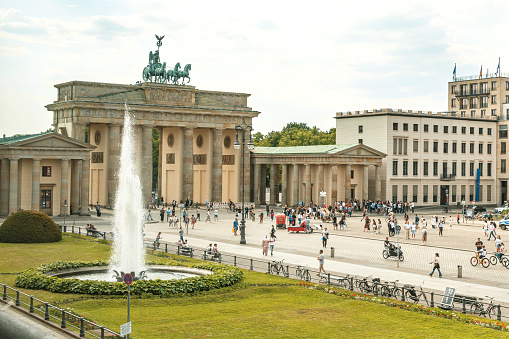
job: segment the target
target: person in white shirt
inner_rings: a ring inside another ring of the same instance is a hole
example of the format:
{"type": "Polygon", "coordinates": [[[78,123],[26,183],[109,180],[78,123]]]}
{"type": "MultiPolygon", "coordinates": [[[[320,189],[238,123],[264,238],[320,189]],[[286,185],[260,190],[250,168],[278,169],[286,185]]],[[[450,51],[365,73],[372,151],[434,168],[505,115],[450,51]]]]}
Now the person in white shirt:
{"type": "Polygon", "coordinates": [[[412,239],[415,239],[416,227],[415,222],[412,222],[411,227],[412,239]]]}
{"type": "Polygon", "coordinates": [[[408,221],[406,221],[404,225],[406,235],[406,239],[410,239],[410,225],[408,221]]]}
{"type": "Polygon", "coordinates": [[[440,270],[439,258],[439,254],[437,253],[436,252],[434,260],[429,264],[433,264],[433,269],[431,273],[429,275],[432,277],[435,270],[438,270],[439,276],[440,279],[442,276],[442,274],[440,270]]]}
{"type": "Polygon", "coordinates": [[[449,220],[450,229],[452,229],[453,221],[452,217],[450,215],[449,220]]]}

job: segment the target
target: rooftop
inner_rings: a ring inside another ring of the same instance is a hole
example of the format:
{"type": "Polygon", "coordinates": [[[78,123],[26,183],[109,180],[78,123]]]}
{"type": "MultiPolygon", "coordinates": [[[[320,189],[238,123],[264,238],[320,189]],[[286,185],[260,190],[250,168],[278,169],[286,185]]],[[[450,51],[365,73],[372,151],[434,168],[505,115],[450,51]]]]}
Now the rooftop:
{"type": "Polygon", "coordinates": [[[52,133],[54,132],[45,132],[43,133],[33,134],[21,135],[17,135],[9,137],[5,137],[5,135],[1,138],[0,139],[0,145],[7,145],[15,143],[21,141],[41,136],[47,134],[52,133]]]}
{"type": "Polygon", "coordinates": [[[426,116],[434,118],[449,118],[456,119],[492,121],[497,121],[499,116],[493,116],[489,115],[483,116],[477,115],[473,117],[469,115],[461,115],[461,113],[454,111],[437,112],[427,111],[418,111],[397,109],[387,108],[382,108],[380,109],[373,109],[373,110],[338,112],[337,111],[335,119],[357,116],[382,115],[399,115],[403,116],[410,115],[418,117],[424,117],[426,116]]]}
{"type": "Polygon", "coordinates": [[[454,77],[452,82],[456,82],[472,80],[481,80],[495,78],[509,78],[509,73],[500,73],[500,75],[497,73],[489,73],[480,77],[479,76],[479,75],[466,76],[462,77],[454,77]]]}
{"type": "Polygon", "coordinates": [[[301,146],[279,147],[255,147],[251,152],[255,154],[332,154],[340,152],[359,144],[343,144],[341,145],[319,145],[301,146]]]}

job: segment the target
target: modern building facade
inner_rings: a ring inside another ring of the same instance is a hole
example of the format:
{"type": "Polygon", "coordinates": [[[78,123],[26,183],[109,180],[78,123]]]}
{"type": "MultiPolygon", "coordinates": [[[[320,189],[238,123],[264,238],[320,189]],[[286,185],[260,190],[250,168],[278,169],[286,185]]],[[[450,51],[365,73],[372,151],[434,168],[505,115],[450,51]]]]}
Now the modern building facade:
{"type": "Polygon", "coordinates": [[[461,77],[456,78],[448,84],[448,110],[455,111],[462,117],[484,117],[488,116],[497,119],[498,123],[496,154],[497,185],[499,188],[497,198],[497,202],[503,202],[508,200],[507,192],[509,179],[507,147],[508,141],[509,99],[509,74],[487,74],[486,77],[473,76],[461,77]]]}
{"type": "MultiPolygon", "coordinates": [[[[439,113],[385,109],[370,111],[342,112],[336,113],[336,133],[337,143],[357,143],[369,146],[387,154],[382,163],[381,172],[381,192],[382,200],[399,201],[412,201],[419,206],[443,204],[447,202],[455,205],[464,201],[470,204],[476,200],[476,190],[479,195],[478,202],[482,204],[495,204],[497,200],[497,172],[496,168],[497,116],[465,116],[452,112],[439,113]],[[480,173],[479,188],[475,189],[478,168],[480,173]]],[[[369,169],[368,175],[373,179],[375,175],[373,170],[369,169]]],[[[370,194],[368,199],[376,199],[374,195],[370,194]]]]}

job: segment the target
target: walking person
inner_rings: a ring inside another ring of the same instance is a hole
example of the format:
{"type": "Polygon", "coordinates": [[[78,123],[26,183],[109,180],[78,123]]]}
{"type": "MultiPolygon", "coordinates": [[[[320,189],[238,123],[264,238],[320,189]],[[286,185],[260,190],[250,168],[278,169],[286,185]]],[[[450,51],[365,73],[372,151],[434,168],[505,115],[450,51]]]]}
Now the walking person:
{"type": "Polygon", "coordinates": [[[488,241],[491,240],[492,235],[493,237],[496,241],[496,234],[495,229],[494,222],[491,222],[489,228],[489,233],[490,231],[488,241]]]}
{"type": "Polygon", "coordinates": [[[97,203],[95,207],[96,209],[96,216],[99,217],[101,216],[100,206],[98,202],[97,203]]]}
{"type": "Polygon", "coordinates": [[[209,221],[211,224],[211,218],[210,209],[207,210],[206,218],[205,222],[209,221]]]}
{"type": "Polygon", "coordinates": [[[435,256],[432,262],[430,262],[430,264],[434,264],[433,269],[431,273],[429,273],[430,277],[432,277],[436,269],[437,271],[438,269],[439,277],[440,278],[442,278],[442,274],[440,270],[439,257],[439,253],[435,253],[435,256]]]}
{"type": "Polygon", "coordinates": [[[327,241],[329,236],[329,232],[328,232],[327,228],[324,228],[323,232],[322,230],[322,243],[323,247],[327,248],[327,241]]]}
{"type": "Polygon", "coordinates": [[[408,221],[405,221],[404,227],[405,229],[406,239],[410,239],[410,225],[408,221]]]}
{"type": "Polygon", "coordinates": [[[214,211],[214,221],[219,221],[218,218],[218,210],[216,206],[216,209],[214,211]]]}
{"type": "Polygon", "coordinates": [[[323,250],[320,250],[319,253],[319,257],[318,255],[317,259],[319,263],[319,273],[317,275],[319,276],[322,271],[323,271],[324,274],[328,274],[327,273],[324,269],[324,257],[323,250]]]}
{"type": "Polygon", "coordinates": [[[268,239],[267,235],[265,235],[262,241],[262,254],[266,256],[267,256],[268,252],[269,243],[269,239],[268,239]]]}
{"type": "Polygon", "coordinates": [[[197,220],[200,221],[201,221],[200,214],[200,208],[198,207],[196,211],[197,216],[196,217],[197,220]]]}
{"type": "Polygon", "coordinates": [[[263,215],[264,217],[263,211],[262,213],[260,209],[259,213],[260,211],[259,216],[259,222],[262,223],[263,223],[263,215]]]}
{"type": "Polygon", "coordinates": [[[160,218],[161,222],[164,222],[165,211],[163,207],[160,212],[160,218]]]}
{"type": "Polygon", "coordinates": [[[272,257],[273,253],[274,247],[276,239],[275,234],[271,234],[269,241],[269,243],[271,255],[272,257]]]}
{"type": "Polygon", "coordinates": [[[192,215],[191,220],[192,229],[194,229],[194,227],[196,223],[197,219],[193,216],[195,215],[192,215]]]}
{"type": "Polygon", "coordinates": [[[158,249],[160,246],[160,241],[162,238],[162,232],[159,232],[156,237],[156,243],[158,249]]]}
{"type": "Polygon", "coordinates": [[[236,217],[233,223],[233,231],[235,237],[237,235],[238,227],[238,220],[236,217]]]}
{"type": "Polygon", "coordinates": [[[180,226],[179,232],[180,240],[183,241],[184,241],[183,236],[184,232],[182,226],[180,226]]]}
{"type": "Polygon", "coordinates": [[[442,236],[443,235],[443,231],[444,225],[443,220],[440,220],[438,226],[439,232],[439,236],[442,236]]]}
{"type": "Polygon", "coordinates": [[[427,234],[428,232],[427,227],[423,226],[422,229],[422,243],[425,244],[426,244],[427,240],[427,234]]]}

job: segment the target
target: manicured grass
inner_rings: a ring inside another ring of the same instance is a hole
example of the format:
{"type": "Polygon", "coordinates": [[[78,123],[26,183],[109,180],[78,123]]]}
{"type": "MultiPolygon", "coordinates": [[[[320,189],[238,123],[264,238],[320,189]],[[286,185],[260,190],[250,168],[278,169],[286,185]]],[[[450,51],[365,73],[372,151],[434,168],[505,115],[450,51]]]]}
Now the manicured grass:
{"type": "MultiPolygon", "coordinates": [[[[391,337],[412,338],[509,338],[507,333],[453,321],[358,300],[346,299],[330,294],[293,285],[298,281],[245,270],[243,283],[227,288],[169,298],[131,298],[131,320],[133,324],[133,338],[192,338],[215,337],[242,338],[284,338],[288,337],[303,338],[387,338],[391,337]]],[[[107,259],[111,246],[65,237],[62,242],[51,244],[0,244],[0,273],[21,271],[34,266],[59,260],[84,260],[107,259]]],[[[126,298],[104,298],[65,302],[61,306],[73,308],[75,312],[117,331],[120,325],[126,322],[126,298]]],[[[44,300],[58,302],[75,298],[88,298],[83,295],[65,295],[42,291],[28,290],[35,296],[44,300]]],[[[15,274],[0,275],[0,282],[14,286],[15,274]]],[[[150,260],[165,260],[150,256],[150,260]]]]}

